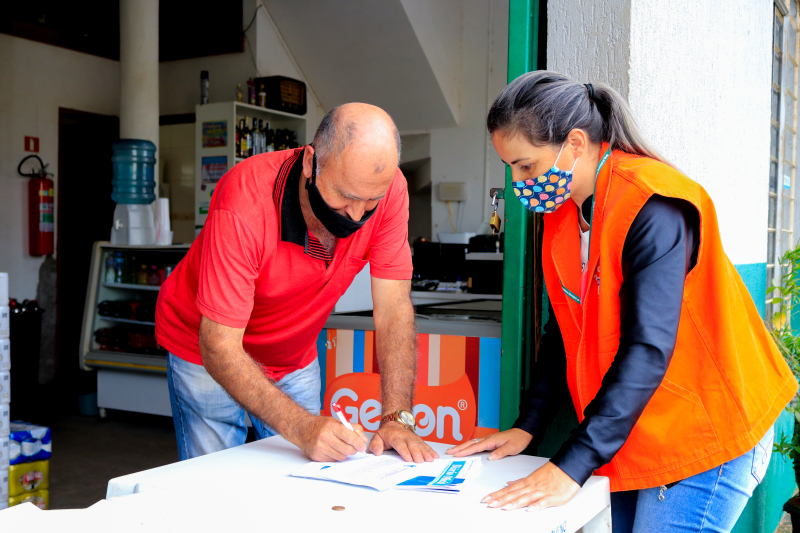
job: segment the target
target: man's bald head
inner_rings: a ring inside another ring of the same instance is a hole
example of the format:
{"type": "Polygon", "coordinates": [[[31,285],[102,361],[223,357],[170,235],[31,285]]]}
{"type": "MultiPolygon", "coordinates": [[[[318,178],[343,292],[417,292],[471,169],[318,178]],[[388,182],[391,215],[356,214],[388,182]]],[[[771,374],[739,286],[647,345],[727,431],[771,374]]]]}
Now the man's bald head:
{"type": "Polygon", "coordinates": [[[331,158],[338,159],[346,152],[352,152],[351,156],[372,158],[376,173],[381,173],[390,160],[399,165],[401,153],[401,140],[396,126],[390,116],[382,109],[368,104],[358,103],[349,103],[331,109],[322,120],[315,134],[313,143],[320,169],[324,168],[331,158]]]}

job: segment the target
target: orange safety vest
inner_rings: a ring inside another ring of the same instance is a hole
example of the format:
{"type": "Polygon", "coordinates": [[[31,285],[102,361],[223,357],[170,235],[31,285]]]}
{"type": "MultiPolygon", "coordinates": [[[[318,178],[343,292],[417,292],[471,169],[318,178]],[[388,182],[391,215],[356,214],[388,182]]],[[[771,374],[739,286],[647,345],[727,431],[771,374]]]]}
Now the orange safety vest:
{"type": "Polygon", "coordinates": [[[707,191],[672,167],[649,158],[614,151],[597,176],[588,264],[589,282],[584,301],[580,303],[581,272],[579,222],[576,204],[570,199],[557,212],[544,216],[543,269],[547,291],[563,337],[567,360],[567,381],[578,418],[582,422],[584,410],[595,397],[618,350],[621,324],[619,291],[623,282],[621,259],[627,232],[641,208],[653,194],[686,200],[699,211],[700,237],[697,264],[686,277],[676,345],[667,373],[624,444],[612,461],[595,472],[610,478],[612,492],[656,487],[687,478],[743,455],[758,443],[797,391],[798,384],[768,332],[743,281],[723,250],[715,209],[707,191]]]}

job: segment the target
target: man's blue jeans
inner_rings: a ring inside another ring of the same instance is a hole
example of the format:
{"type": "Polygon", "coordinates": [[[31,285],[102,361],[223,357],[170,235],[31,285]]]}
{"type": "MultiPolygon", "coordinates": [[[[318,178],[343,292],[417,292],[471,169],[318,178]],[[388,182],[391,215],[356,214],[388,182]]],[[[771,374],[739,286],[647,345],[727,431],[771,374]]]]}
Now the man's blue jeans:
{"type": "MultiPolygon", "coordinates": [[[[244,444],[247,436],[245,417],[246,412],[208,373],[203,366],[188,362],[170,353],[168,357],[167,372],[170,398],[180,460],[192,458],[244,444]]],[[[275,384],[278,388],[304,409],[315,415],[320,414],[320,369],[318,361],[314,360],[310,365],[287,375],[275,384]]],[[[258,440],[275,435],[276,431],[253,415],[249,415],[258,440]]]]}
{"type": "Polygon", "coordinates": [[[730,532],[756,487],[761,483],[768,468],[773,447],[774,429],[770,428],[768,432],[752,450],[737,458],[707,471],[688,478],[669,488],[659,487],[634,491],[615,492],[611,494],[612,526],[614,533],[730,532]]]}

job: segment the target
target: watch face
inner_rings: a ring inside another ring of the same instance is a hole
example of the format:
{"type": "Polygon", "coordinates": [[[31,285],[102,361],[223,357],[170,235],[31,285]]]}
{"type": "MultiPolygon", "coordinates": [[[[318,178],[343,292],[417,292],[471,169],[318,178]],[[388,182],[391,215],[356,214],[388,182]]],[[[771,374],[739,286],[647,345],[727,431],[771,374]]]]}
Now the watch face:
{"type": "Polygon", "coordinates": [[[415,418],[412,413],[404,410],[398,413],[401,422],[407,426],[413,428],[416,426],[416,422],[415,418]]]}

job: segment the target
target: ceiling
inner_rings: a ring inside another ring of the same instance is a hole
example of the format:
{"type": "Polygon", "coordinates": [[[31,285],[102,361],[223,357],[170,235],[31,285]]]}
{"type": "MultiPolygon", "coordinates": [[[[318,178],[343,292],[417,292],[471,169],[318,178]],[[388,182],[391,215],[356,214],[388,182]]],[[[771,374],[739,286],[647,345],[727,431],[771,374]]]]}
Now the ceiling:
{"type": "Polygon", "coordinates": [[[264,0],[264,4],[310,86],[326,110],[343,103],[358,101],[374,104],[386,110],[393,118],[402,132],[456,126],[458,119],[458,89],[457,82],[460,52],[461,13],[458,2],[447,0],[430,9],[425,0],[351,0],[346,2],[334,0],[264,0]]]}

